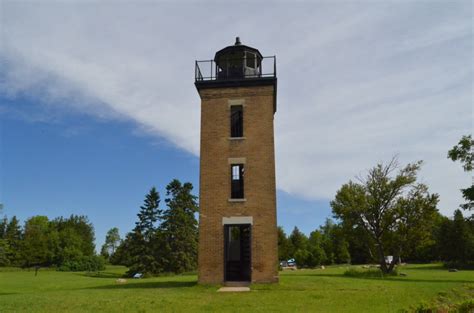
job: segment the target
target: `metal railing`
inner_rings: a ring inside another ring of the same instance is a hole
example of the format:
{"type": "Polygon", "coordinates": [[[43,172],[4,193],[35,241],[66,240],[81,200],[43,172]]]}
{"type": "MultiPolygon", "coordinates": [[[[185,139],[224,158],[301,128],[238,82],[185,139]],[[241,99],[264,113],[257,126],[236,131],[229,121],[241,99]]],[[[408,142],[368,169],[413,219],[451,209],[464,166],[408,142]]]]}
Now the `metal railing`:
{"type": "Polygon", "coordinates": [[[255,78],[269,78],[276,77],[276,56],[269,56],[254,61],[253,63],[244,58],[235,59],[225,59],[220,61],[218,67],[214,60],[195,61],[195,81],[198,82],[204,81],[223,80],[248,79],[255,78]]]}

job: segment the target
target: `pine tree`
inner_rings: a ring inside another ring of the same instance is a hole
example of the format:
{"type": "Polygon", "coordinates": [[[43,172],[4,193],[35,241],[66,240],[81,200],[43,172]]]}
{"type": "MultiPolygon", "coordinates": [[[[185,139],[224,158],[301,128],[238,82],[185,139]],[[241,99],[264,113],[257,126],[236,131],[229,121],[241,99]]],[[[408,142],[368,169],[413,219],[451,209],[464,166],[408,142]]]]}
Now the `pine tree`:
{"type": "Polygon", "coordinates": [[[290,247],[291,247],[291,251],[290,255],[294,258],[296,262],[298,267],[305,267],[308,265],[308,261],[311,257],[307,249],[308,239],[304,233],[303,233],[295,226],[292,232],[289,237],[290,247]]]}
{"type": "Polygon", "coordinates": [[[146,196],[143,206],[140,207],[140,212],[137,214],[138,220],[135,227],[130,235],[130,242],[128,243],[130,250],[130,268],[128,273],[132,275],[136,273],[142,273],[148,275],[153,275],[162,271],[162,267],[155,257],[157,230],[156,224],[160,218],[161,212],[159,208],[160,197],[155,187],[154,186],[146,196]]]}
{"type": "Polygon", "coordinates": [[[8,220],[6,216],[0,221],[0,239],[5,239],[6,231],[8,223],[8,220]]]}
{"type": "Polygon", "coordinates": [[[295,226],[292,232],[289,237],[290,244],[291,246],[290,255],[294,257],[294,254],[299,250],[304,250],[307,248],[307,244],[308,238],[295,226]]]}
{"type": "Polygon", "coordinates": [[[278,226],[277,230],[278,232],[278,250],[279,260],[282,261],[287,261],[290,257],[290,243],[288,238],[286,234],[281,226],[278,226]]]}
{"type": "Polygon", "coordinates": [[[6,240],[0,238],[0,266],[6,266],[10,265],[9,255],[10,256],[11,254],[11,250],[10,252],[9,246],[6,240]]]}
{"type": "Polygon", "coordinates": [[[179,180],[175,179],[166,186],[167,196],[165,200],[168,208],[163,213],[163,221],[160,227],[161,242],[166,254],[161,257],[166,261],[165,270],[169,272],[180,273],[187,271],[194,270],[197,265],[197,254],[198,236],[197,221],[194,214],[198,211],[197,197],[191,194],[193,187],[191,183],[186,183],[182,184],[179,180]]]}
{"type": "Polygon", "coordinates": [[[6,226],[5,230],[4,237],[8,245],[9,256],[8,257],[10,264],[15,265],[19,265],[21,260],[20,249],[22,237],[22,232],[19,221],[15,215],[10,220],[10,222],[6,226]]]}

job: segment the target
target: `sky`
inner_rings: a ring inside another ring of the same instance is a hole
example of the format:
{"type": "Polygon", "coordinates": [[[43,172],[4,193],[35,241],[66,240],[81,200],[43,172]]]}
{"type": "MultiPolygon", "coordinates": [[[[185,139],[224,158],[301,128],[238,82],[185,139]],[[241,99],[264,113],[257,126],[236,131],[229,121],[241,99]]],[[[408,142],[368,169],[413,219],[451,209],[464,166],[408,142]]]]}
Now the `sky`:
{"type": "Polygon", "coordinates": [[[471,178],[460,165],[447,159],[447,151],[465,134],[471,134],[473,129],[473,5],[471,1],[375,1],[219,2],[177,1],[173,2],[16,1],[1,0],[0,5],[0,200],[5,215],[24,219],[37,214],[53,217],[86,214],[95,226],[98,247],[102,244],[107,230],[118,226],[122,235],[133,228],[139,207],[149,189],[154,185],[164,194],[165,185],[174,178],[193,183],[198,194],[200,99],[194,85],[194,61],[212,59],[216,51],[234,42],[236,36],[240,36],[242,43],[258,48],[263,55],[277,55],[278,109],[275,120],[278,223],[289,233],[295,225],[308,234],[332,215],[329,203],[341,185],[364,173],[373,166],[397,156],[401,164],[425,160],[418,180],[429,185],[431,191],[440,195],[439,211],[448,216],[463,202],[459,189],[470,185],[471,178]]]}

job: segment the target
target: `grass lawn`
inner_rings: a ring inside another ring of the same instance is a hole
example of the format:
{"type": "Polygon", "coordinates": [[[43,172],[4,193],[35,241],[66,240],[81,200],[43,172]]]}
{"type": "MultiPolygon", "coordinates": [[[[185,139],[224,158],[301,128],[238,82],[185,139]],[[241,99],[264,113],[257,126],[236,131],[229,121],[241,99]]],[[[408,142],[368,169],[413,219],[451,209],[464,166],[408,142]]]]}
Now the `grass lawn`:
{"type": "Polygon", "coordinates": [[[452,273],[436,265],[413,265],[402,267],[400,271],[407,274],[407,277],[369,278],[346,277],[342,275],[347,267],[330,267],[323,270],[302,270],[280,273],[280,283],[273,285],[253,284],[249,293],[217,293],[218,286],[201,286],[196,284],[197,277],[193,275],[174,276],[135,280],[129,279],[125,285],[117,285],[115,281],[127,270],[122,267],[109,267],[98,277],[92,277],[80,272],[71,273],[41,270],[36,278],[33,271],[9,270],[0,270],[0,312],[201,312],[395,312],[434,298],[454,289],[470,287],[474,289],[474,271],[461,271],[452,273]]]}

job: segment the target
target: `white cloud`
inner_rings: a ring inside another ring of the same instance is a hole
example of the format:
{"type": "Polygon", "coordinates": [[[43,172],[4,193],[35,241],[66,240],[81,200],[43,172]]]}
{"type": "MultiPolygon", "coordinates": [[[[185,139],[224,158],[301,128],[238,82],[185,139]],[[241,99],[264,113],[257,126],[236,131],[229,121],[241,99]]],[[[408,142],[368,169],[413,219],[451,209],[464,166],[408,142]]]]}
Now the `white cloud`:
{"type": "Polygon", "coordinates": [[[69,103],[70,108],[102,117],[134,120],[141,129],[160,137],[195,155],[199,153],[199,97],[193,86],[194,59],[211,59],[214,52],[233,41],[233,36],[240,35],[244,43],[256,46],[265,55],[277,54],[279,82],[278,109],[276,117],[277,184],[285,192],[311,199],[330,199],[342,184],[376,163],[398,154],[403,163],[423,159],[427,162],[420,176],[441,198],[441,209],[447,214],[461,202],[459,188],[470,184],[470,178],[459,166],[446,159],[446,152],[464,134],[472,131],[472,13],[469,2],[399,3],[354,2],[350,3],[247,4],[243,5],[147,3],[136,4],[50,3],[35,4],[5,2],[1,6],[0,91],[3,96],[13,97],[24,95],[38,97],[44,106],[69,103]]]}

